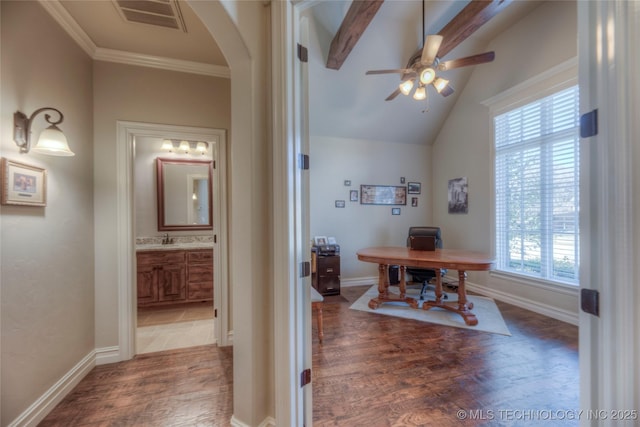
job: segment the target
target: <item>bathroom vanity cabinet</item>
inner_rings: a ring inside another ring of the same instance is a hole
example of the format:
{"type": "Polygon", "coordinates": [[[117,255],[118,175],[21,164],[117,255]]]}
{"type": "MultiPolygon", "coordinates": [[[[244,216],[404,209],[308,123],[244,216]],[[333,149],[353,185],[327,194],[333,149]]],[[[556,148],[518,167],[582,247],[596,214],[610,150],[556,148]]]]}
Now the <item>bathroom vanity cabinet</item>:
{"type": "Polygon", "coordinates": [[[150,306],[174,303],[209,301],[213,300],[213,249],[196,249],[192,250],[173,250],[137,251],[137,300],[138,306],[150,306]]]}

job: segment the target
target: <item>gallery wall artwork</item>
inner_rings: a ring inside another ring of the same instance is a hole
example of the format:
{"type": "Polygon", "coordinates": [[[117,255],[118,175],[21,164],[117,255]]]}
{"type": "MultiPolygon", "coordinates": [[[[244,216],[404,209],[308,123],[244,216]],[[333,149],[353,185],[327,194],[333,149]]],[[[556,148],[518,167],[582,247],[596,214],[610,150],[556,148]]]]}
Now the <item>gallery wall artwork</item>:
{"type": "Polygon", "coordinates": [[[468,214],[468,185],[466,176],[460,178],[452,179],[448,181],[448,212],[451,214],[468,214]]]}

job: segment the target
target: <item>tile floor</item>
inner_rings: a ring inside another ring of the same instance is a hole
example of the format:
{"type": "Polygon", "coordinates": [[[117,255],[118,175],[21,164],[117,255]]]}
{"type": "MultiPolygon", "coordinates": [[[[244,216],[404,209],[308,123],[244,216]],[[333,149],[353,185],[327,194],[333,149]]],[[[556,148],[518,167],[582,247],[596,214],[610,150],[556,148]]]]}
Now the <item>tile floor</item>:
{"type": "Polygon", "coordinates": [[[140,354],[203,345],[215,343],[214,328],[213,305],[209,303],[199,303],[176,305],[154,308],[138,308],[138,324],[136,340],[136,353],[140,354]]]}

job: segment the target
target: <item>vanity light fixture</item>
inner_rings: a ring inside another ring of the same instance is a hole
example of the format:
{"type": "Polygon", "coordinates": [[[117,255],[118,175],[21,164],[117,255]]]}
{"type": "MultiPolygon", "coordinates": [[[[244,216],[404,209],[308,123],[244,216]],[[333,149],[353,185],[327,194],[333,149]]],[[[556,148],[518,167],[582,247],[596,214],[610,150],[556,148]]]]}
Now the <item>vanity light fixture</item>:
{"type": "Polygon", "coordinates": [[[203,155],[208,152],[209,143],[205,142],[198,142],[183,140],[179,141],[175,141],[168,139],[162,141],[161,149],[170,152],[178,152],[188,154],[194,150],[203,155]]]}
{"type": "Polygon", "coordinates": [[[62,131],[56,126],[63,122],[63,114],[57,109],[50,107],[46,107],[35,110],[29,118],[23,113],[19,111],[14,113],[14,141],[19,148],[21,153],[28,153],[31,148],[31,127],[34,119],[40,113],[49,110],[55,111],[60,116],[58,121],[51,120],[51,114],[45,114],[45,120],[51,125],[44,130],[40,134],[37,144],[33,147],[33,151],[38,153],[56,156],[74,156],[75,154],[70,149],[66,138],[62,131]]]}

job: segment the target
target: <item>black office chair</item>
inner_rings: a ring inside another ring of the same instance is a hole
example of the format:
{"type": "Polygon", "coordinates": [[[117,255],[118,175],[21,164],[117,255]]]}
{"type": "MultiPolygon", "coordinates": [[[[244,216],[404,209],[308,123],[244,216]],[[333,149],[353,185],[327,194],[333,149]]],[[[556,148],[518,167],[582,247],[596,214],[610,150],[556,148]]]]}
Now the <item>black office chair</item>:
{"type": "MultiPolygon", "coordinates": [[[[435,237],[435,248],[443,248],[443,241],[441,235],[440,227],[418,226],[419,227],[410,227],[407,239],[407,246],[411,247],[410,241],[411,237],[422,236],[431,236],[435,237]]],[[[407,267],[405,272],[412,276],[412,281],[417,282],[421,282],[422,286],[419,299],[424,301],[424,293],[427,288],[430,281],[436,277],[436,270],[431,270],[407,267]]],[[[446,275],[446,270],[442,269],[441,272],[441,276],[446,275]]],[[[447,295],[445,293],[442,298],[447,299],[447,295]]]]}

